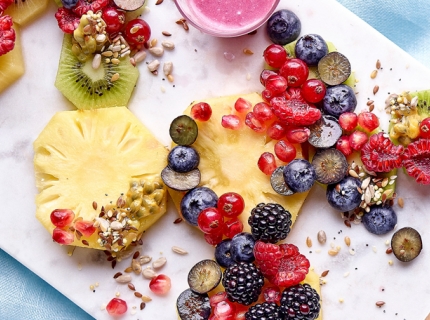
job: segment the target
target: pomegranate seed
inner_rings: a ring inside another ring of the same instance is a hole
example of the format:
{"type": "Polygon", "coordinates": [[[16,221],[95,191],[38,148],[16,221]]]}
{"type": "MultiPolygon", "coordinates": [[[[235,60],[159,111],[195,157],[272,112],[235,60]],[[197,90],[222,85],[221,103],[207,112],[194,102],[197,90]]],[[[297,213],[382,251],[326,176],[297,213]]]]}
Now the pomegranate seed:
{"type": "Polygon", "coordinates": [[[235,318],[233,319],[238,320],[243,320],[247,319],[245,318],[245,314],[248,312],[245,310],[241,310],[243,311],[240,311],[235,314],[235,318]]]}
{"type": "Polygon", "coordinates": [[[261,121],[268,121],[272,119],[273,119],[274,115],[271,108],[269,104],[265,102],[259,102],[261,103],[257,103],[253,108],[253,113],[256,118],[261,121]]]}
{"type": "Polygon", "coordinates": [[[200,212],[197,220],[198,226],[204,233],[212,234],[216,233],[218,234],[223,232],[225,228],[223,217],[221,213],[217,208],[209,207],[200,212]]]}
{"type": "Polygon", "coordinates": [[[229,238],[233,238],[236,234],[241,233],[243,230],[243,223],[237,218],[232,218],[232,219],[225,221],[225,224],[224,235],[229,238]]]}
{"type": "Polygon", "coordinates": [[[266,102],[270,102],[273,97],[274,97],[273,93],[269,90],[268,89],[264,89],[261,94],[264,101],[266,102]]]}
{"type": "Polygon", "coordinates": [[[279,159],[284,162],[289,162],[295,159],[296,155],[296,150],[293,144],[285,140],[280,140],[275,144],[274,149],[275,154],[278,158],[279,159]]]}
{"type": "Polygon", "coordinates": [[[315,79],[311,79],[304,81],[306,82],[302,85],[301,92],[302,96],[307,102],[314,103],[321,102],[324,97],[326,93],[326,88],[324,84],[321,80],[315,79]]]}
{"type": "Polygon", "coordinates": [[[245,203],[243,198],[240,194],[233,192],[227,192],[229,193],[225,193],[220,196],[217,203],[217,207],[220,212],[224,217],[231,218],[239,216],[243,211],[245,206],[245,203]]]}
{"type": "Polygon", "coordinates": [[[236,111],[240,113],[244,113],[250,111],[252,107],[252,103],[249,101],[243,98],[238,98],[236,101],[234,106],[236,111]]]}
{"type": "Polygon", "coordinates": [[[204,102],[200,102],[193,105],[190,113],[192,118],[196,120],[203,121],[208,121],[210,118],[212,114],[212,110],[209,104],[204,102]]]}
{"type": "Polygon", "coordinates": [[[377,116],[374,113],[370,112],[361,112],[358,116],[358,123],[364,130],[368,132],[372,132],[374,130],[379,127],[379,120],[377,116]]]}
{"type": "Polygon", "coordinates": [[[265,85],[266,89],[270,90],[274,95],[278,95],[282,94],[286,91],[288,84],[287,86],[287,81],[283,76],[279,75],[270,75],[266,80],[265,85]]]}
{"type": "Polygon", "coordinates": [[[368,137],[367,134],[361,131],[355,130],[349,137],[349,141],[350,145],[353,150],[361,150],[361,149],[366,142],[368,141],[368,137]]]}
{"type": "Polygon", "coordinates": [[[72,232],[64,230],[58,227],[57,227],[53,230],[53,234],[52,237],[54,241],[58,243],[63,245],[67,245],[71,244],[74,240],[74,236],[72,232]]]}
{"type": "Polygon", "coordinates": [[[264,87],[267,78],[272,75],[277,75],[278,73],[272,70],[265,69],[261,72],[260,77],[260,82],[264,87]]]}
{"type": "Polygon", "coordinates": [[[286,133],[286,128],[279,122],[275,122],[271,124],[267,130],[267,134],[271,139],[278,140],[282,139],[285,135],[286,133]]]}
{"type": "Polygon", "coordinates": [[[278,69],[281,68],[286,61],[288,57],[288,55],[286,51],[283,46],[276,44],[271,44],[264,50],[263,55],[264,58],[266,62],[270,67],[278,69]]]}
{"type": "Polygon", "coordinates": [[[80,221],[76,221],[74,225],[75,229],[82,233],[82,235],[86,236],[87,237],[91,236],[96,230],[97,229],[93,226],[93,222],[89,221],[79,220],[80,221]]]}
{"type": "Polygon", "coordinates": [[[219,302],[224,301],[227,299],[227,295],[225,291],[221,291],[210,297],[210,305],[213,309],[219,302]]]}
{"type": "Polygon", "coordinates": [[[171,279],[167,276],[163,274],[160,274],[152,279],[149,285],[150,290],[154,293],[158,295],[164,295],[168,293],[171,288],[171,279]]]}
{"type": "Polygon", "coordinates": [[[51,221],[55,227],[63,228],[71,224],[75,216],[74,212],[72,210],[68,209],[55,209],[55,210],[51,212],[50,217],[51,221]]]}
{"type": "Polygon", "coordinates": [[[272,286],[274,287],[269,287],[264,289],[263,291],[263,295],[266,302],[270,302],[279,303],[281,299],[281,295],[280,288],[276,286],[272,286]]]}
{"type": "Polygon", "coordinates": [[[420,124],[420,137],[425,138],[430,138],[430,118],[426,118],[422,120],[420,124]]]}
{"type": "Polygon", "coordinates": [[[280,75],[284,77],[287,81],[288,87],[299,87],[307,80],[309,73],[308,67],[305,62],[297,58],[293,58],[286,61],[279,71],[280,75]]]}
{"type": "Polygon", "coordinates": [[[345,156],[348,156],[353,153],[351,152],[353,151],[350,144],[349,137],[350,136],[342,135],[338,140],[336,144],[336,149],[337,149],[342,152],[345,156]]]}
{"type": "Polygon", "coordinates": [[[352,112],[343,112],[339,117],[339,121],[338,121],[341,128],[346,131],[351,131],[355,129],[358,123],[358,118],[356,114],[352,112]]]}
{"type": "Polygon", "coordinates": [[[219,233],[216,233],[212,234],[204,234],[204,238],[207,243],[213,246],[215,246],[221,242],[223,237],[223,235],[222,233],[218,234],[219,233]]]}
{"type": "Polygon", "coordinates": [[[253,112],[248,112],[245,119],[245,124],[254,131],[258,133],[262,133],[266,131],[266,127],[264,123],[257,119],[253,112]]]}
{"type": "Polygon", "coordinates": [[[224,128],[228,129],[235,130],[239,129],[241,125],[239,117],[236,115],[224,115],[222,118],[221,124],[224,128]]]}
{"type": "Polygon", "coordinates": [[[214,310],[214,315],[215,315],[221,319],[226,320],[234,320],[235,308],[235,307],[228,299],[221,301],[215,305],[214,310]]]}
{"type": "Polygon", "coordinates": [[[303,143],[307,141],[310,135],[310,131],[307,127],[299,128],[294,127],[287,130],[285,135],[289,142],[294,143],[303,143]]]}
{"type": "Polygon", "coordinates": [[[267,175],[271,175],[276,168],[277,167],[276,165],[275,158],[273,154],[269,152],[264,152],[260,157],[258,161],[258,166],[261,171],[265,174],[267,175]]]}
{"type": "Polygon", "coordinates": [[[127,310],[127,305],[126,301],[123,300],[118,298],[114,298],[107,304],[106,309],[109,314],[109,315],[116,316],[124,314],[127,310]]]}

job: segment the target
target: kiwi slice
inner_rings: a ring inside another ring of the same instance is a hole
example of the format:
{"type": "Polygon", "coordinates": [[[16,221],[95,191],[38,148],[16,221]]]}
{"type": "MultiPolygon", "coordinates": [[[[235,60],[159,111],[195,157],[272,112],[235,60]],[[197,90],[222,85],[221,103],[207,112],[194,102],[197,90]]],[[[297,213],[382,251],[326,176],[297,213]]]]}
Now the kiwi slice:
{"type": "Polygon", "coordinates": [[[209,297],[207,294],[200,294],[196,293],[189,289],[187,289],[178,296],[176,304],[179,317],[182,320],[205,320],[209,319],[211,313],[211,309],[209,297]]]}
{"type": "Polygon", "coordinates": [[[343,153],[333,147],[328,149],[320,150],[314,156],[311,163],[314,168],[316,172],[316,180],[321,183],[326,184],[332,184],[340,182],[347,174],[348,167],[348,163],[346,158],[343,153]]]}
{"type": "Polygon", "coordinates": [[[189,272],[188,277],[188,283],[191,290],[197,293],[202,294],[206,293],[212,290],[217,287],[221,280],[222,276],[222,272],[220,266],[216,262],[212,260],[207,259],[199,262],[193,266],[189,272]]]}
{"type": "Polygon", "coordinates": [[[325,83],[332,86],[340,84],[347,80],[351,74],[351,65],[347,57],[342,54],[338,52],[331,52],[321,58],[318,64],[318,70],[321,80],[325,83]]]}
{"type": "Polygon", "coordinates": [[[286,166],[278,166],[273,172],[270,179],[271,185],[274,191],[281,195],[288,196],[294,194],[294,193],[289,187],[286,183],[283,175],[284,167],[286,166]]]}
{"type": "Polygon", "coordinates": [[[172,189],[179,191],[185,191],[190,190],[198,186],[200,182],[201,178],[201,174],[198,168],[188,172],[184,173],[180,173],[173,170],[168,166],[163,169],[161,173],[161,177],[166,186],[172,189]]]}
{"type": "Polygon", "coordinates": [[[422,240],[420,235],[418,231],[410,227],[405,227],[396,231],[393,235],[391,241],[391,245],[393,252],[397,259],[404,262],[408,262],[416,258],[420,253],[422,249],[422,240]]]}
{"type": "Polygon", "coordinates": [[[174,143],[181,145],[191,145],[197,139],[198,133],[198,128],[197,124],[194,119],[186,115],[181,115],[173,120],[170,126],[169,132],[170,136],[174,143]]]}
{"type": "Polygon", "coordinates": [[[120,63],[116,65],[112,63],[106,63],[103,57],[101,64],[98,69],[93,69],[91,58],[84,62],[78,60],[71,50],[72,46],[72,35],[66,34],[63,39],[62,50],[55,85],[63,94],[69,100],[79,109],[92,109],[106,107],[126,106],[131,96],[139,75],[139,70],[132,65],[127,57],[120,59],[120,63]],[[119,79],[112,82],[112,77],[117,73],[119,74],[119,79]]]}

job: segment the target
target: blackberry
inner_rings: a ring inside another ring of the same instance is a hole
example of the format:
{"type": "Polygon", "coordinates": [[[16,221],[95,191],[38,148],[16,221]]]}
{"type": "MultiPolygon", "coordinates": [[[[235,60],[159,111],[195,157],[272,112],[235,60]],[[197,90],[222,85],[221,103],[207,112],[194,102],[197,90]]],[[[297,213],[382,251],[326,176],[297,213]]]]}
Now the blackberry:
{"type": "Polygon", "coordinates": [[[312,288],[309,284],[299,284],[294,286],[287,288],[283,291],[280,303],[280,309],[286,320],[291,319],[295,319],[312,320],[318,318],[320,309],[320,298],[316,290],[312,288]]]}
{"type": "Polygon", "coordinates": [[[228,299],[233,302],[237,302],[244,305],[249,305],[257,300],[262,290],[264,283],[264,277],[259,269],[252,263],[240,262],[224,270],[222,282],[227,294],[228,299]]]}
{"type": "Polygon", "coordinates": [[[292,222],[292,217],[290,212],[284,209],[281,205],[274,203],[259,203],[251,212],[251,214],[248,220],[248,224],[250,225],[252,234],[256,240],[260,240],[264,242],[276,243],[281,240],[285,239],[289,233],[292,222]]]}
{"type": "Polygon", "coordinates": [[[78,1],[79,0],[61,0],[62,5],[67,9],[73,9],[76,5],[78,1]]]}
{"type": "Polygon", "coordinates": [[[245,319],[248,320],[278,320],[282,319],[282,318],[279,307],[276,303],[270,302],[263,302],[265,303],[255,305],[249,308],[249,309],[245,314],[245,319]]]}

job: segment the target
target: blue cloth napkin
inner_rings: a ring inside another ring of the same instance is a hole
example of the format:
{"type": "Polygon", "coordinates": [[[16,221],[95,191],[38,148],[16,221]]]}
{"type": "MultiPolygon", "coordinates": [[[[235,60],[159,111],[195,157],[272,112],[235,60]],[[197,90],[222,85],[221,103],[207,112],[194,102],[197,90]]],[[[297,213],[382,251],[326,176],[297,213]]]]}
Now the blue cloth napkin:
{"type": "MultiPolygon", "coordinates": [[[[56,290],[29,270],[0,249],[0,319],[5,320],[38,319],[58,319],[71,320],[78,319],[82,320],[94,319],[56,290]]],[[[427,0],[336,0],[357,15],[430,69],[430,33],[429,29],[430,21],[430,7],[427,0]]]]}

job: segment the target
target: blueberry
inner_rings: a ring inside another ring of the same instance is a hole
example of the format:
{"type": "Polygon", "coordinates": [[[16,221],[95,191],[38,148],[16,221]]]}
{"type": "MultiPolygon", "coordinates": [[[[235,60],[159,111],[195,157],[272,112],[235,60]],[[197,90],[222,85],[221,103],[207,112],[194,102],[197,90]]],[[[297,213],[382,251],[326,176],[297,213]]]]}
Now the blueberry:
{"type": "Polygon", "coordinates": [[[64,8],[69,9],[73,9],[76,5],[78,1],[79,0],[61,0],[62,3],[64,8]]]}
{"type": "Polygon", "coordinates": [[[284,45],[293,41],[297,39],[300,33],[301,29],[301,22],[295,13],[289,10],[283,9],[272,14],[267,23],[267,33],[272,42],[276,44],[284,45]]]}
{"type": "Polygon", "coordinates": [[[313,185],[316,179],[316,174],[315,170],[311,164],[307,161],[303,159],[295,159],[288,164],[284,168],[283,175],[286,183],[293,192],[304,192],[310,189],[313,185]]]}
{"type": "Polygon", "coordinates": [[[361,185],[360,179],[349,176],[343,179],[338,183],[328,185],[326,193],[326,197],[329,204],[334,208],[340,211],[344,212],[352,210],[356,208],[360,205],[361,201],[361,193],[357,190],[361,185]]]}
{"type": "Polygon", "coordinates": [[[236,262],[253,262],[255,259],[253,251],[255,244],[255,240],[251,233],[243,232],[237,234],[232,238],[231,243],[230,250],[231,258],[236,262]]]}
{"type": "Polygon", "coordinates": [[[317,148],[328,148],[334,146],[342,134],[342,129],[340,126],[336,117],[329,115],[323,115],[319,120],[309,127],[310,133],[308,141],[311,145],[317,148]]]}
{"type": "Polygon", "coordinates": [[[295,46],[295,56],[300,59],[304,61],[308,66],[316,66],[321,58],[325,56],[328,52],[328,47],[326,43],[322,37],[316,34],[309,34],[301,37],[297,42],[295,46]]]}
{"type": "Polygon", "coordinates": [[[218,264],[222,267],[227,268],[234,264],[236,262],[232,259],[230,251],[231,245],[231,239],[224,239],[218,244],[217,245],[215,249],[215,259],[218,264]]]}
{"type": "Polygon", "coordinates": [[[168,164],[171,169],[176,172],[183,173],[190,172],[198,166],[200,160],[200,156],[194,148],[188,146],[184,146],[178,145],[171,150],[168,156],[168,164]]]}
{"type": "Polygon", "coordinates": [[[192,225],[197,226],[197,218],[201,211],[207,208],[212,207],[216,207],[218,200],[218,198],[214,191],[206,187],[198,187],[191,190],[185,194],[181,201],[180,205],[180,209],[183,217],[186,221],[192,225]]]}
{"type": "Polygon", "coordinates": [[[323,111],[327,114],[333,115],[338,118],[342,113],[347,112],[353,112],[355,109],[357,104],[357,100],[354,92],[352,88],[346,85],[343,84],[327,88],[325,96],[323,100],[323,111]]]}
{"type": "Polygon", "coordinates": [[[370,207],[370,211],[364,214],[362,218],[362,222],[367,230],[372,233],[379,235],[385,234],[393,230],[397,223],[397,216],[395,212],[392,208],[393,207],[387,206],[374,205],[370,207]]]}

